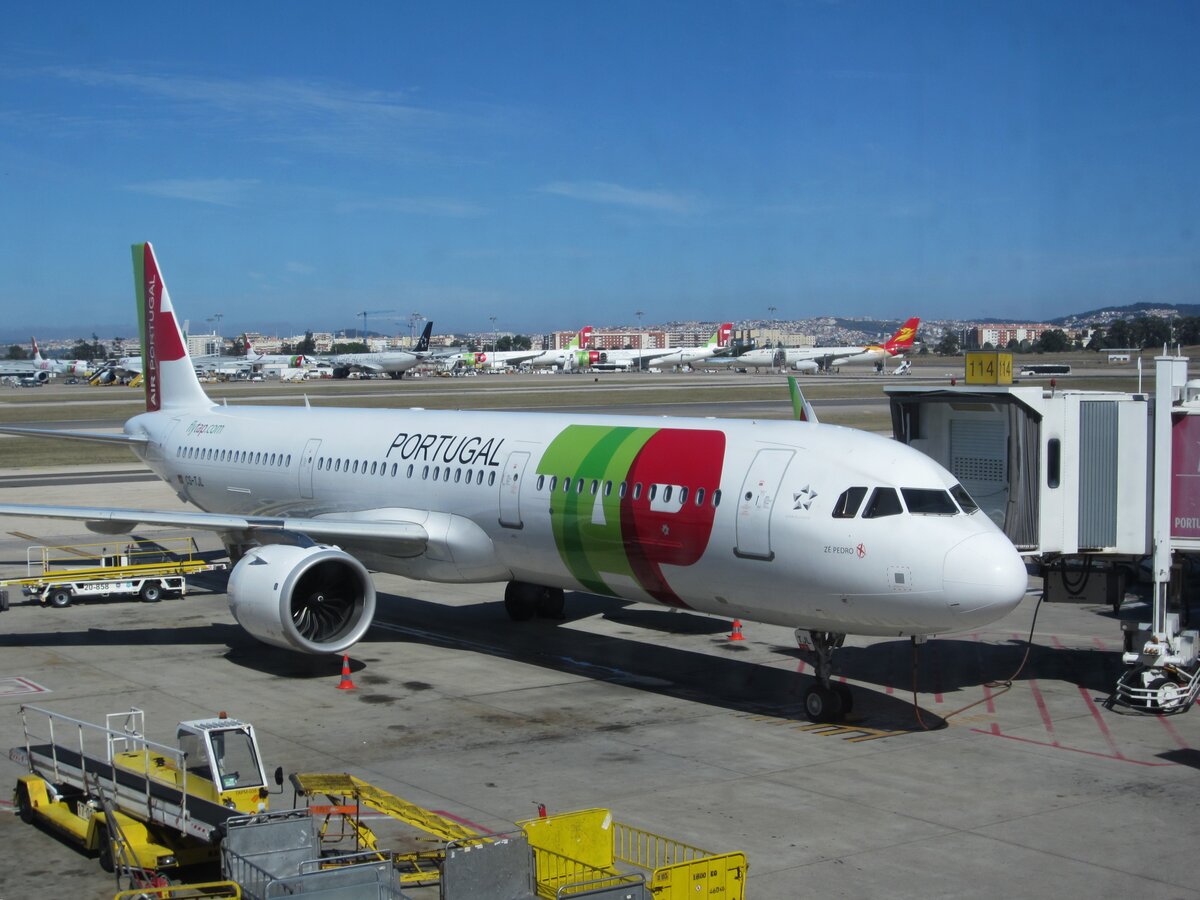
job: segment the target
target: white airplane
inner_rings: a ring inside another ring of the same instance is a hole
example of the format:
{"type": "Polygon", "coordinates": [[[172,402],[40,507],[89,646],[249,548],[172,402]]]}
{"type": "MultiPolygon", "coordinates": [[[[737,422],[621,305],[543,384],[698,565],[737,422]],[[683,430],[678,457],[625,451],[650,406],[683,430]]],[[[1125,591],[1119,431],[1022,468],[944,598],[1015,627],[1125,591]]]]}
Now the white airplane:
{"type": "Polygon", "coordinates": [[[92,364],[85,360],[71,360],[49,359],[42,356],[35,337],[31,337],[34,367],[40,371],[48,371],[55,375],[64,375],[87,376],[91,373],[92,364]]]}
{"type": "Polygon", "coordinates": [[[643,366],[666,367],[696,364],[728,350],[733,328],[732,323],[722,323],[714,332],[704,346],[688,348],[673,348],[592,350],[578,355],[578,367],[602,370],[627,370],[643,366]]]}
{"type": "Polygon", "coordinates": [[[832,654],[848,634],[915,637],[978,628],[1013,610],[1026,592],[1026,570],[1014,547],[945,469],[909,446],[864,431],[805,422],[582,415],[565,424],[559,414],[490,411],[372,410],[214,404],[198,383],[152,248],[138,243],[132,250],[144,333],[146,410],[127,421],[121,434],[0,426],[0,432],[124,444],[199,511],[0,504],[0,515],[77,520],[104,534],[125,534],[142,524],[215,531],[235,562],[227,587],[232,614],[247,631],[266,644],[312,653],[339,653],[361,639],[371,625],[377,599],[367,568],[446,583],[507,582],[504,607],[514,620],[561,615],[565,590],[580,591],[792,627],[815,661],[816,683],[805,695],[806,713],[815,720],[837,719],[852,706],[850,690],[831,681],[832,654]]]}
{"type": "Polygon", "coordinates": [[[585,326],[574,335],[566,347],[558,349],[549,349],[529,360],[527,364],[534,368],[546,368],[551,367],[566,370],[576,368],[579,360],[579,351],[590,343],[591,335],[593,330],[591,326],[585,326]]]}
{"type": "Polygon", "coordinates": [[[867,345],[832,347],[757,348],[736,358],[735,366],[749,368],[790,368],[803,372],[827,371],[844,364],[852,364],[869,362],[878,364],[884,360],[902,356],[911,349],[920,320],[916,316],[906,321],[889,340],[880,345],[867,345]]]}
{"type": "Polygon", "coordinates": [[[421,363],[428,351],[433,322],[427,322],[420,338],[412,351],[391,351],[356,353],[346,353],[318,358],[331,365],[334,378],[346,378],[354,371],[375,375],[385,374],[394,379],[402,378],[404,373],[421,363]]]}

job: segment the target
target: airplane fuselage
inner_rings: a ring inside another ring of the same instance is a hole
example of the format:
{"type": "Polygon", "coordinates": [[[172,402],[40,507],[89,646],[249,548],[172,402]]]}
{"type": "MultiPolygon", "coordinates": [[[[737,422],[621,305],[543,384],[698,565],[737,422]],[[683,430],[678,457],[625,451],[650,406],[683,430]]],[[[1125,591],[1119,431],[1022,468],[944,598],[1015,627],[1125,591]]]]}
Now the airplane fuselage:
{"type": "Polygon", "coordinates": [[[379,541],[339,543],[376,570],[445,582],[519,581],[664,604],[794,627],[882,635],[929,634],[969,628],[995,619],[1018,600],[1025,572],[1009,541],[983,514],[966,514],[949,500],[954,479],[932,460],[902,444],[856,430],[791,422],[592,416],[561,417],[538,413],[213,407],[164,410],[134,417],[125,432],[150,438],[138,452],[184,499],[211,513],[418,522],[430,533],[428,548],[418,556],[400,555],[379,541]],[[876,489],[935,493],[943,499],[940,514],[917,514],[899,506],[885,515],[857,515],[834,517],[839,498],[858,486],[869,499],[876,489]]]}

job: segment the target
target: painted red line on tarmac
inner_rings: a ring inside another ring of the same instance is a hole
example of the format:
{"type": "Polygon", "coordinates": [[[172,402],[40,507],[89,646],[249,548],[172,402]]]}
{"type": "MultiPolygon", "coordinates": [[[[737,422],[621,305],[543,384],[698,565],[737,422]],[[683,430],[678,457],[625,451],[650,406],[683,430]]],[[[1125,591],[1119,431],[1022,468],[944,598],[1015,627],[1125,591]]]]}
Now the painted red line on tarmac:
{"type": "Polygon", "coordinates": [[[1103,759],[1109,759],[1115,761],[1147,767],[1156,767],[1173,766],[1178,764],[1169,762],[1152,762],[1130,759],[1126,757],[1115,757],[1102,753],[1064,746],[1058,743],[1052,744],[1041,741],[999,733],[994,725],[992,731],[976,728],[970,729],[976,733],[1000,737],[1006,739],[1033,745],[1068,751],[1103,759]]]}
{"type": "Polygon", "coordinates": [[[993,723],[990,727],[990,733],[996,736],[1002,736],[998,723],[993,723]]]}
{"type": "Polygon", "coordinates": [[[449,819],[474,830],[480,834],[494,834],[491,830],[468,819],[458,816],[446,811],[438,810],[430,810],[437,815],[449,819]]]}
{"type": "Polygon", "coordinates": [[[1053,740],[1051,745],[1058,747],[1059,743],[1056,738],[1052,721],[1049,715],[1045,701],[1036,680],[1030,679],[1029,684],[1045,728],[1048,733],[1053,740]]]}
{"type": "Polygon", "coordinates": [[[986,700],[986,708],[989,713],[995,713],[995,703],[991,688],[985,683],[983,687],[986,700]]]}
{"type": "Polygon", "coordinates": [[[1156,717],[1182,750],[1191,748],[1174,727],[1170,720],[1170,717],[1160,715],[1156,717]]]}
{"type": "Polygon", "coordinates": [[[894,694],[894,688],[890,685],[886,687],[886,692],[889,696],[894,694]]]}
{"type": "Polygon", "coordinates": [[[1120,752],[1109,728],[1103,718],[1095,703],[1085,688],[1081,686],[1077,686],[1081,696],[1091,712],[1092,716],[1113,753],[1114,757],[1120,759],[1126,758],[1120,752]]]}

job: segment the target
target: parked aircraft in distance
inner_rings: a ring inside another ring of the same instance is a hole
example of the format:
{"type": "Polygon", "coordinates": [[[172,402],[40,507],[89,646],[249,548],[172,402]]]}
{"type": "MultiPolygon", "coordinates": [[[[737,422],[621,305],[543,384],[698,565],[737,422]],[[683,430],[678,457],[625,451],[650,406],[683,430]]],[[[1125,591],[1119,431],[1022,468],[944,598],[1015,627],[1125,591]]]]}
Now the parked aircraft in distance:
{"type": "Polygon", "coordinates": [[[733,329],[732,323],[723,323],[717,327],[704,346],[685,348],[678,347],[631,349],[591,350],[578,354],[578,367],[604,370],[628,370],[645,366],[668,367],[697,364],[721,353],[728,351],[733,329]]]}
{"type": "Polygon", "coordinates": [[[577,367],[579,358],[579,351],[588,346],[593,330],[591,326],[585,326],[574,335],[566,347],[558,349],[549,349],[527,361],[532,368],[543,368],[552,367],[564,370],[570,370],[577,367]]]}
{"type": "Polygon", "coordinates": [[[880,345],[867,345],[832,347],[757,348],[737,357],[736,366],[748,368],[791,368],[803,372],[827,371],[845,364],[879,363],[887,359],[902,356],[911,349],[920,320],[915,316],[907,320],[888,341],[880,345]]]}
{"type": "Polygon", "coordinates": [[[55,375],[63,375],[86,376],[90,374],[92,364],[85,360],[76,359],[72,360],[44,358],[41,354],[36,339],[31,336],[31,343],[33,350],[33,362],[36,369],[40,371],[48,371],[55,375]]]}
{"type": "Polygon", "coordinates": [[[402,378],[404,373],[418,365],[428,353],[429,341],[433,325],[433,321],[427,321],[421,336],[412,352],[395,350],[377,352],[347,353],[311,358],[312,362],[327,362],[332,368],[333,378],[347,378],[353,372],[375,375],[385,374],[394,379],[402,378]]]}
{"type": "Polygon", "coordinates": [[[265,643],[311,653],[339,653],[361,639],[371,625],[377,599],[367,568],[448,583],[507,582],[504,605],[513,620],[562,616],[565,590],[579,591],[789,626],[815,663],[816,682],[804,696],[810,718],[837,719],[852,706],[850,689],[831,680],[833,653],[848,634],[913,637],[980,627],[1010,612],[1026,593],[1026,569],[1012,545],[948,471],[908,445],[855,429],[806,422],[592,415],[490,411],[374,410],[213,404],[196,377],[151,245],[136,244],[132,254],[143,333],[146,410],[127,421],[121,435],[0,425],[0,432],[124,444],[199,511],[0,504],[0,515],[77,520],[104,534],[128,533],[140,523],[206,530],[219,534],[235,564],[227,584],[231,613],[246,630],[265,643]]]}

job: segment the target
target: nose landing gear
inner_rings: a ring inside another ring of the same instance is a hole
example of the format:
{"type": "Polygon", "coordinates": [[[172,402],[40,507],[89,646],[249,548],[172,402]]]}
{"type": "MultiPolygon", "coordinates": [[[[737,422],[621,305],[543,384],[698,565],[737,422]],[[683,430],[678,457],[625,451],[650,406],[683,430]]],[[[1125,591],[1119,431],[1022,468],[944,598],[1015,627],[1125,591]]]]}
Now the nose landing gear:
{"type": "Polygon", "coordinates": [[[804,698],[805,712],[812,722],[839,722],[853,709],[853,694],[845,684],[831,682],[833,651],[843,645],[846,635],[842,633],[815,631],[796,629],[795,634],[798,646],[805,661],[814,667],[817,684],[808,689],[804,698]]]}

